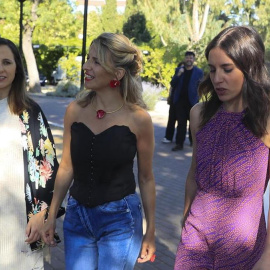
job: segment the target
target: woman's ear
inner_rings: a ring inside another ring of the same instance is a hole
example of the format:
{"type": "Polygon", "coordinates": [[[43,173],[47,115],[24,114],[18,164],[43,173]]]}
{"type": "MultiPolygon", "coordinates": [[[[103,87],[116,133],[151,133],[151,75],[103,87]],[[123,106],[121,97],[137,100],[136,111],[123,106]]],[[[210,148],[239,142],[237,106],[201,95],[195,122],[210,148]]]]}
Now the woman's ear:
{"type": "Polygon", "coordinates": [[[119,80],[120,81],[124,76],[126,72],[125,69],[121,68],[117,68],[116,73],[115,71],[115,75],[118,81],[119,80]]]}

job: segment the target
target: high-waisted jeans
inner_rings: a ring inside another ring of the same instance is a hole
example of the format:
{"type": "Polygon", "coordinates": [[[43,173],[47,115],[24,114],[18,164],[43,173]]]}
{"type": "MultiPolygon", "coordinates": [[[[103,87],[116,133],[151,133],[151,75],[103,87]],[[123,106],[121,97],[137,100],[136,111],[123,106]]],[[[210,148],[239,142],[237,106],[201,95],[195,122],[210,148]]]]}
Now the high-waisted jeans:
{"type": "Polygon", "coordinates": [[[137,194],[131,194],[120,200],[107,203],[91,208],[81,205],[78,201],[71,197],[69,197],[64,223],[65,258],[66,270],[132,270],[139,255],[142,239],[142,219],[141,204],[137,194]]]}

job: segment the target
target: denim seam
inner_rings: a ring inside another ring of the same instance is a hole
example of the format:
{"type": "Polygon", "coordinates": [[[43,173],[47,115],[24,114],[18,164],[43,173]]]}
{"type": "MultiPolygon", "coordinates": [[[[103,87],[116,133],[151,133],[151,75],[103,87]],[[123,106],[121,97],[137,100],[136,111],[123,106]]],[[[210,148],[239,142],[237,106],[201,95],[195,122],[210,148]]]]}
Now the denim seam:
{"type": "Polygon", "coordinates": [[[132,236],[130,237],[129,248],[127,249],[127,253],[125,255],[125,262],[123,270],[128,270],[130,269],[126,269],[127,259],[127,254],[129,254],[131,246],[132,241],[135,233],[135,223],[134,218],[132,214],[132,212],[130,208],[129,204],[126,198],[127,197],[123,198],[126,204],[129,211],[129,215],[131,216],[132,220],[132,236]]]}
{"type": "Polygon", "coordinates": [[[86,231],[89,235],[90,236],[92,236],[97,237],[94,234],[93,229],[91,225],[91,222],[90,222],[86,211],[84,206],[80,206],[79,208],[78,206],[78,213],[81,221],[86,231]]]}

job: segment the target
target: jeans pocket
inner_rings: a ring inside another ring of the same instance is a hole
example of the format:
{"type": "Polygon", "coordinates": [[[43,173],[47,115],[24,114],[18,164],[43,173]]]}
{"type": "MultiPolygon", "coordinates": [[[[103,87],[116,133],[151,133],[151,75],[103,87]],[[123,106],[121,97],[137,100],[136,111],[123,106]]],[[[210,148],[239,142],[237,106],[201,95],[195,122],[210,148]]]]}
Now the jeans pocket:
{"type": "Polygon", "coordinates": [[[101,212],[108,213],[115,213],[124,212],[128,212],[129,210],[128,206],[125,200],[123,199],[121,199],[121,200],[109,202],[98,206],[98,207],[101,212]]]}
{"type": "Polygon", "coordinates": [[[66,208],[68,211],[68,209],[72,209],[78,206],[79,205],[78,201],[71,196],[68,198],[68,200],[66,208]]]}

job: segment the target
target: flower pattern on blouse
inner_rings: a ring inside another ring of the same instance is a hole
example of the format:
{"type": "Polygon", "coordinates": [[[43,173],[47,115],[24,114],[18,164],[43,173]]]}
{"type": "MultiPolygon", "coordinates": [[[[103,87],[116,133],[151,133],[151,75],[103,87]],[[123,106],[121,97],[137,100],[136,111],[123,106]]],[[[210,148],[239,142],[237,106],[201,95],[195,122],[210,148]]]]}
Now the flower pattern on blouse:
{"type": "MultiPolygon", "coordinates": [[[[21,127],[22,145],[24,158],[25,180],[25,191],[27,215],[27,223],[33,214],[34,215],[48,208],[51,202],[53,193],[53,188],[56,174],[58,167],[58,163],[56,157],[55,147],[50,128],[44,115],[40,107],[34,101],[31,108],[31,109],[24,111],[19,117],[21,127]]],[[[44,243],[40,240],[30,245],[33,251],[44,247],[44,243]]]]}

